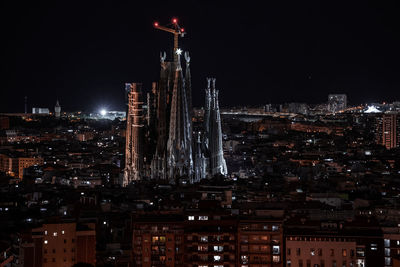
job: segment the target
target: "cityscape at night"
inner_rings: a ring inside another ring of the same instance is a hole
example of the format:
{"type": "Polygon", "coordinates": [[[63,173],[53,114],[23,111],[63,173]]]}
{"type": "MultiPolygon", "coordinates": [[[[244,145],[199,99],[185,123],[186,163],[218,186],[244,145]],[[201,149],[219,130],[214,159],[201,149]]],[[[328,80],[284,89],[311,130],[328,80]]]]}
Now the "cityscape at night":
{"type": "Polygon", "coordinates": [[[119,2],[2,2],[4,42],[2,69],[4,75],[0,95],[0,267],[11,267],[154,267],[158,266],[219,267],[400,267],[400,63],[400,28],[399,9],[389,2],[270,2],[188,1],[119,2]]]}

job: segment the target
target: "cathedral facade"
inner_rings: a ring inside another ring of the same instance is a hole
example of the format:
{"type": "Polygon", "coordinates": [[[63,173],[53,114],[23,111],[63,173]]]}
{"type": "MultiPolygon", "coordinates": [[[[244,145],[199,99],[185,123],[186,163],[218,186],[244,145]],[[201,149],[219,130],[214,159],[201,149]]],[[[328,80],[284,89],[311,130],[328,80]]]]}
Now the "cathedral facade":
{"type": "Polygon", "coordinates": [[[124,186],[136,180],[149,179],[165,180],[173,184],[181,179],[192,183],[218,175],[227,175],[226,163],[223,155],[221,121],[219,108],[218,91],[215,86],[215,79],[208,78],[207,81],[203,129],[194,133],[192,122],[193,113],[192,108],[192,92],[190,66],[190,57],[188,52],[184,53],[184,63],[182,65],[181,52],[178,48],[173,61],[166,61],[166,52],[160,54],[160,80],[152,84],[152,90],[147,94],[146,111],[146,116],[143,115],[143,103],[140,84],[126,84],[126,88],[128,103],[125,160],[124,186]]]}

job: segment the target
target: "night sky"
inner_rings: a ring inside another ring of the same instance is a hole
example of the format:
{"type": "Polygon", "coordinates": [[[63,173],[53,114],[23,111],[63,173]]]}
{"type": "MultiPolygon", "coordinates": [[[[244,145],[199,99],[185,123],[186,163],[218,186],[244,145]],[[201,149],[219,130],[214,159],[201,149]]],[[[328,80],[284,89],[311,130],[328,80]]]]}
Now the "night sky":
{"type": "Polygon", "coordinates": [[[297,102],[317,103],[326,101],[328,93],[347,93],[350,103],[400,100],[400,35],[399,10],[393,2],[379,1],[372,3],[365,1],[242,1],[240,5],[229,1],[118,1],[53,1],[45,2],[3,0],[1,4],[2,52],[2,77],[0,95],[0,112],[24,112],[24,96],[28,95],[29,111],[33,106],[53,108],[58,97],[63,110],[72,111],[76,110],[93,111],[103,108],[124,110],[124,82],[143,82],[146,91],[159,76],[159,51],[166,50],[169,56],[172,50],[172,35],[152,28],[153,21],[158,21],[161,25],[170,23],[171,17],[176,16],[188,34],[181,40],[180,47],[191,52],[194,106],[203,106],[205,78],[209,76],[217,77],[221,106],[250,105],[270,103],[297,102]]]}

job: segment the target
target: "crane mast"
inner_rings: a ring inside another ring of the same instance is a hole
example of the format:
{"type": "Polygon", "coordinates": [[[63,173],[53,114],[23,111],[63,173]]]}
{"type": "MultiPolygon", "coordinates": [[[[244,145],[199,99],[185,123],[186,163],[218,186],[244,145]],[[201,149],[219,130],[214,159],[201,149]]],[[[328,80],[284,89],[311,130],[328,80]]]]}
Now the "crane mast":
{"type": "Polygon", "coordinates": [[[167,32],[172,33],[174,36],[174,46],[173,50],[174,54],[174,62],[177,63],[178,59],[177,51],[179,47],[178,45],[178,41],[179,37],[184,37],[185,33],[184,28],[183,28],[179,26],[177,18],[173,18],[172,21],[172,23],[166,26],[160,26],[158,22],[154,22],[153,27],[154,25],[154,28],[167,32]]]}

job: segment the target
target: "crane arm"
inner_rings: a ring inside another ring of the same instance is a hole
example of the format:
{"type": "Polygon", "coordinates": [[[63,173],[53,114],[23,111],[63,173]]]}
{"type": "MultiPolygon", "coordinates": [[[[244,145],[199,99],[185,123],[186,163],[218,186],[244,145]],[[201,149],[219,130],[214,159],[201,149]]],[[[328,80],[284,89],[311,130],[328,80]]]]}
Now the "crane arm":
{"type": "Polygon", "coordinates": [[[154,26],[155,28],[163,31],[169,32],[175,34],[180,34],[180,32],[174,29],[168,28],[169,27],[159,26],[154,26]]]}

